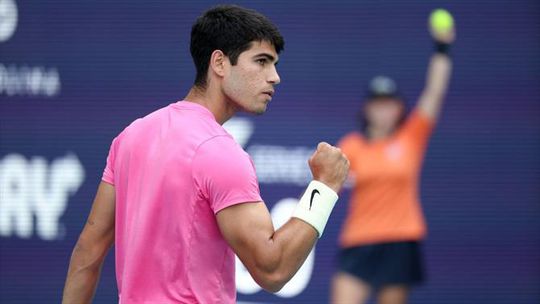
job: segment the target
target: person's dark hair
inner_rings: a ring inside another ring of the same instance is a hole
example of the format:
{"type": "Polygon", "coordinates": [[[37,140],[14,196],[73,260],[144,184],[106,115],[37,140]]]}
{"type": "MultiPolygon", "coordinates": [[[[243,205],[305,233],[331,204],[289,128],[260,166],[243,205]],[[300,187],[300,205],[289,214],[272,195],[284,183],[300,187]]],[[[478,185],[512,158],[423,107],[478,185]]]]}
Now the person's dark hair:
{"type": "Polygon", "coordinates": [[[221,50],[229,59],[232,65],[235,65],[240,54],[249,49],[253,41],[267,41],[273,45],[278,54],[284,49],[284,40],[277,28],[270,20],[261,14],[253,10],[244,8],[234,5],[220,5],[210,9],[197,19],[192,28],[190,50],[196,69],[195,85],[204,88],[206,87],[207,76],[211,54],[216,50],[221,50]]]}

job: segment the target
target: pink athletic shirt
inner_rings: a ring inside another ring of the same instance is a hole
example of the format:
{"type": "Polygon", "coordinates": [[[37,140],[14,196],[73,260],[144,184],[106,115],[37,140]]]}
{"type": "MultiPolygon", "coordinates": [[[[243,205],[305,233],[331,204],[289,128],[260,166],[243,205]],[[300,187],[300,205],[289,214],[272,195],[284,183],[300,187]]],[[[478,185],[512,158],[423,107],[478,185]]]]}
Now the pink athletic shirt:
{"type": "Polygon", "coordinates": [[[238,203],[262,201],[253,164],[249,156],[216,121],[212,113],[201,105],[185,101],[181,101],[158,110],[141,119],[137,119],[113,140],[108,157],[102,180],[115,186],[116,195],[115,250],[117,283],[119,292],[119,303],[234,303],[236,299],[234,254],[220,233],[215,214],[225,208],[238,203]]]}

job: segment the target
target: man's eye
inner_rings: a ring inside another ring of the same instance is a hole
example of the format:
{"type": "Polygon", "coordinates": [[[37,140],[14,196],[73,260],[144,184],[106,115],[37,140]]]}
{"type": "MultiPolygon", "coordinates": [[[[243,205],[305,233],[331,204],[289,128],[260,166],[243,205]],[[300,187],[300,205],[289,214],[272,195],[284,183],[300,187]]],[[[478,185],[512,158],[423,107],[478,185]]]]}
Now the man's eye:
{"type": "Polygon", "coordinates": [[[266,59],[258,59],[255,61],[261,65],[265,65],[266,63],[266,59]]]}

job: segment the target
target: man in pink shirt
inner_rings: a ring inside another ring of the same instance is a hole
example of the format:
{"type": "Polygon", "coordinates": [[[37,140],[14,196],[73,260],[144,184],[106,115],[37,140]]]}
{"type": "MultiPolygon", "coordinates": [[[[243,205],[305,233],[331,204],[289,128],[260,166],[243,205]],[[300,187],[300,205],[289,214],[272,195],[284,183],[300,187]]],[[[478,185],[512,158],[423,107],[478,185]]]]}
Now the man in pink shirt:
{"type": "Polygon", "coordinates": [[[263,114],[280,80],[275,67],[284,42],[276,27],[265,17],[254,11],[234,6],[217,6],[199,17],[192,29],[191,52],[197,71],[195,84],[184,100],[165,107],[135,121],[113,140],[102,179],[90,215],[73,252],[64,291],[63,303],[89,303],[93,298],[103,260],[110,247],[115,243],[116,271],[120,303],[234,303],[236,295],[234,275],[234,253],[238,255],[256,281],[268,291],[277,292],[298,270],[322,233],[348,171],[348,161],[338,149],[321,142],[309,162],[314,179],[308,187],[291,219],[278,230],[274,230],[268,210],[262,201],[253,164],[250,158],[221,125],[239,111],[263,114]]]}

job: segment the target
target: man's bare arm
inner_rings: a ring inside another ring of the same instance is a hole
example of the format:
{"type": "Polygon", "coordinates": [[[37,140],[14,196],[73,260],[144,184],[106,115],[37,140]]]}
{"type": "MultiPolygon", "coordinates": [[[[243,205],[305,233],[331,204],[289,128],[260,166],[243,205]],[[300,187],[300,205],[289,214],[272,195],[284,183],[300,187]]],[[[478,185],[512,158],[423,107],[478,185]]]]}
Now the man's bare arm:
{"type": "MultiPolygon", "coordinates": [[[[312,224],[300,219],[293,217],[278,230],[274,229],[269,212],[264,203],[259,202],[234,205],[224,209],[217,213],[217,221],[223,235],[258,284],[265,289],[271,292],[277,292],[292,278],[304,262],[315,244],[320,232],[312,224]]],[[[314,179],[323,183],[337,193],[341,188],[348,173],[349,163],[340,150],[325,143],[321,143],[309,162],[314,179]]],[[[317,203],[324,203],[323,199],[317,203]]]]}
{"type": "Polygon", "coordinates": [[[115,206],[115,191],[114,186],[101,181],[90,214],[81,234],[76,244],[72,254],[64,290],[62,304],[72,304],[91,303],[99,278],[104,259],[108,251],[114,242],[115,206]]]}
{"type": "Polygon", "coordinates": [[[223,235],[259,285],[270,292],[276,292],[282,288],[285,283],[291,279],[301,266],[315,244],[318,236],[316,231],[313,227],[299,219],[292,218],[279,229],[275,231],[267,208],[263,202],[247,203],[235,205],[220,211],[217,215],[218,222],[223,235]]]}

